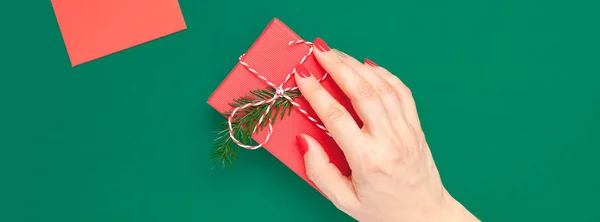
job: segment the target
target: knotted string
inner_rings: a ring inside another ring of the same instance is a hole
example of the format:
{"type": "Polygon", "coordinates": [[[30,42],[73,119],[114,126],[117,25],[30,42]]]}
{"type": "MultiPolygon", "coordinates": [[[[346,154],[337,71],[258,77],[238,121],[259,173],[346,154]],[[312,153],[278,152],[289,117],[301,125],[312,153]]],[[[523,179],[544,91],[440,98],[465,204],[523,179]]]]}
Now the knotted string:
{"type": "MultiPolygon", "coordinates": [[[[259,106],[265,104],[269,104],[264,113],[260,118],[253,130],[253,135],[264,119],[277,99],[281,98],[285,98],[319,128],[327,133],[327,135],[330,135],[326,128],[322,125],[297,103],[292,98],[285,93],[289,91],[298,89],[298,86],[283,88],[284,84],[288,82],[292,75],[296,72],[295,68],[289,73],[287,75],[284,81],[278,86],[272,83],[265,77],[259,74],[256,70],[251,68],[247,63],[242,60],[245,54],[242,54],[239,58],[239,63],[256,76],[267,84],[275,89],[276,91],[273,97],[262,101],[252,103],[248,103],[242,106],[237,107],[233,110],[228,118],[229,131],[231,139],[239,146],[248,149],[256,149],[261,147],[268,142],[273,131],[272,122],[271,118],[267,118],[268,124],[268,132],[264,141],[258,145],[254,146],[244,144],[235,138],[234,135],[232,124],[235,114],[238,110],[242,110],[252,106],[259,106]]],[[[303,40],[297,40],[295,41],[291,41],[287,44],[290,45],[305,44],[310,46],[308,53],[301,59],[300,64],[303,64],[306,60],[313,52],[313,43],[303,40]]],[[[328,74],[326,72],[318,81],[320,82],[327,78],[328,74]]]]}

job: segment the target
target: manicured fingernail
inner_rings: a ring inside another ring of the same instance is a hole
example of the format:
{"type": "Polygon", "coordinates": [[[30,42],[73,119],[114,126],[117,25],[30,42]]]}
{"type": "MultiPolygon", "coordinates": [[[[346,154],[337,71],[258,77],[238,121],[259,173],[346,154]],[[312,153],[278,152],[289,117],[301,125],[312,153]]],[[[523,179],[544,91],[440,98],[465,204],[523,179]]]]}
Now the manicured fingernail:
{"type": "Polygon", "coordinates": [[[308,145],[306,139],[301,135],[297,135],[296,137],[296,141],[299,149],[302,155],[306,154],[306,153],[308,150],[308,145]]]}
{"type": "Polygon", "coordinates": [[[296,65],[295,70],[296,68],[296,72],[299,76],[300,74],[300,77],[305,78],[312,76],[311,75],[307,68],[301,64],[297,64],[299,65],[296,65]]]}
{"type": "Polygon", "coordinates": [[[331,48],[320,38],[316,38],[314,41],[314,43],[317,48],[318,49],[322,52],[327,52],[331,50],[331,48]]]}
{"type": "Polygon", "coordinates": [[[378,65],[374,62],[371,60],[367,58],[365,58],[364,61],[367,65],[374,67],[378,67],[378,65]]]}

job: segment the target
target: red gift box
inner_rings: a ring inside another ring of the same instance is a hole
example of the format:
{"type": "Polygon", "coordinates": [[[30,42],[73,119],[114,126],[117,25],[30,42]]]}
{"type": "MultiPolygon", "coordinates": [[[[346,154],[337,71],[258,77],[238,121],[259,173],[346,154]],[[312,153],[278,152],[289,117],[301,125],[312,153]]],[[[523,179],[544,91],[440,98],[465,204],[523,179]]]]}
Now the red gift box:
{"type": "MultiPolygon", "coordinates": [[[[314,184],[306,176],[304,161],[295,141],[296,134],[307,134],[319,141],[329,156],[332,163],[346,176],[350,175],[351,171],[341,150],[332,138],[324,131],[320,129],[294,106],[291,114],[273,124],[273,130],[268,142],[262,146],[293,171],[318,190],[314,184]]],[[[285,81],[286,77],[308,52],[311,46],[304,44],[289,45],[291,41],[303,40],[279,19],[274,18],[244,56],[242,60],[272,83],[278,85],[285,81]]],[[[252,90],[265,89],[268,85],[242,65],[238,63],[208,99],[208,103],[221,114],[233,109],[230,102],[247,94],[252,90]]],[[[353,110],[349,100],[331,78],[326,78],[321,83],[326,90],[344,106],[354,117],[358,124],[362,124],[353,110]]],[[[303,64],[316,78],[320,78],[326,73],[312,54],[303,64]]],[[[303,97],[293,99],[314,118],[318,117],[303,97]]],[[[268,133],[266,128],[251,137],[258,143],[264,142],[268,133]]],[[[295,79],[291,78],[284,86],[296,86],[295,79]]]]}

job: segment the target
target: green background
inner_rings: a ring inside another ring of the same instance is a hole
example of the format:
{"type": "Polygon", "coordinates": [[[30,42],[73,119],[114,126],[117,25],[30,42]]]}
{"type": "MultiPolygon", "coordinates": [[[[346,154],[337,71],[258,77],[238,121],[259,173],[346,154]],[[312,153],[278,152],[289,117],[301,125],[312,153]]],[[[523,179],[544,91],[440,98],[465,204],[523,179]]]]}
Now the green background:
{"type": "Polygon", "coordinates": [[[483,221],[600,221],[597,209],[600,198],[597,158],[600,154],[599,130],[600,118],[600,2],[594,0],[550,1],[535,0],[373,1],[205,1],[181,0],[181,7],[189,29],[73,68],[72,69],[49,1],[8,1],[3,3],[0,81],[0,222],[59,221],[354,221],[335,208],[317,192],[264,150],[242,152],[231,170],[210,169],[212,162],[207,160],[216,123],[224,120],[205,101],[236,63],[237,57],[248,49],[272,18],[279,18],[305,39],[323,37],[330,45],[358,58],[368,57],[397,74],[414,92],[424,129],[446,186],[453,195],[483,221]]]}

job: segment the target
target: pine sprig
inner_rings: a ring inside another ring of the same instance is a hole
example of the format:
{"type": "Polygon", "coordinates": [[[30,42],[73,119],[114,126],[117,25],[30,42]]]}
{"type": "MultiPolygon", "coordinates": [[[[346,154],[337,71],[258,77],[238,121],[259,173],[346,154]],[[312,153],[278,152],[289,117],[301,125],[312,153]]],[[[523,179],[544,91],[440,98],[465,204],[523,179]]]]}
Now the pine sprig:
{"type": "MultiPolygon", "coordinates": [[[[270,103],[257,106],[250,106],[244,109],[238,110],[232,121],[232,126],[235,138],[244,144],[248,144],[252,142],[252,133],[260,118],[265,112],[270,103]]],[[[240,147],[231,140],[229,132],[228,122],[224,120],[220,125],[223,129],[216,132],[216,137],[214,141],[214,149],[211,153],[209,159],[214,160],[213,168],[220,163],[223,168],[228,166],[230,167],[232,163],[237,157],[240,147]]],[[[286,98],[278,98],[274,103],[262,122],[257,128],[257,132],[262,131],[268,124],[268,118],[274,124],[278,118],[283,119],[286,115],[290,116],[293,106],[286,98]]],[[[239,107],[249,103],[254,103],[270,99],[275,95],[276,91],[273,87],[267,87],[266,89],[254,90],[230,103],[231,107],[239,107]]],[[[301,97],[300,90],[289,90],[285,94],[291,98],[301,97]]],[[[228,118],[233,110],[231,110],[224,113],[228,118]]]]}

